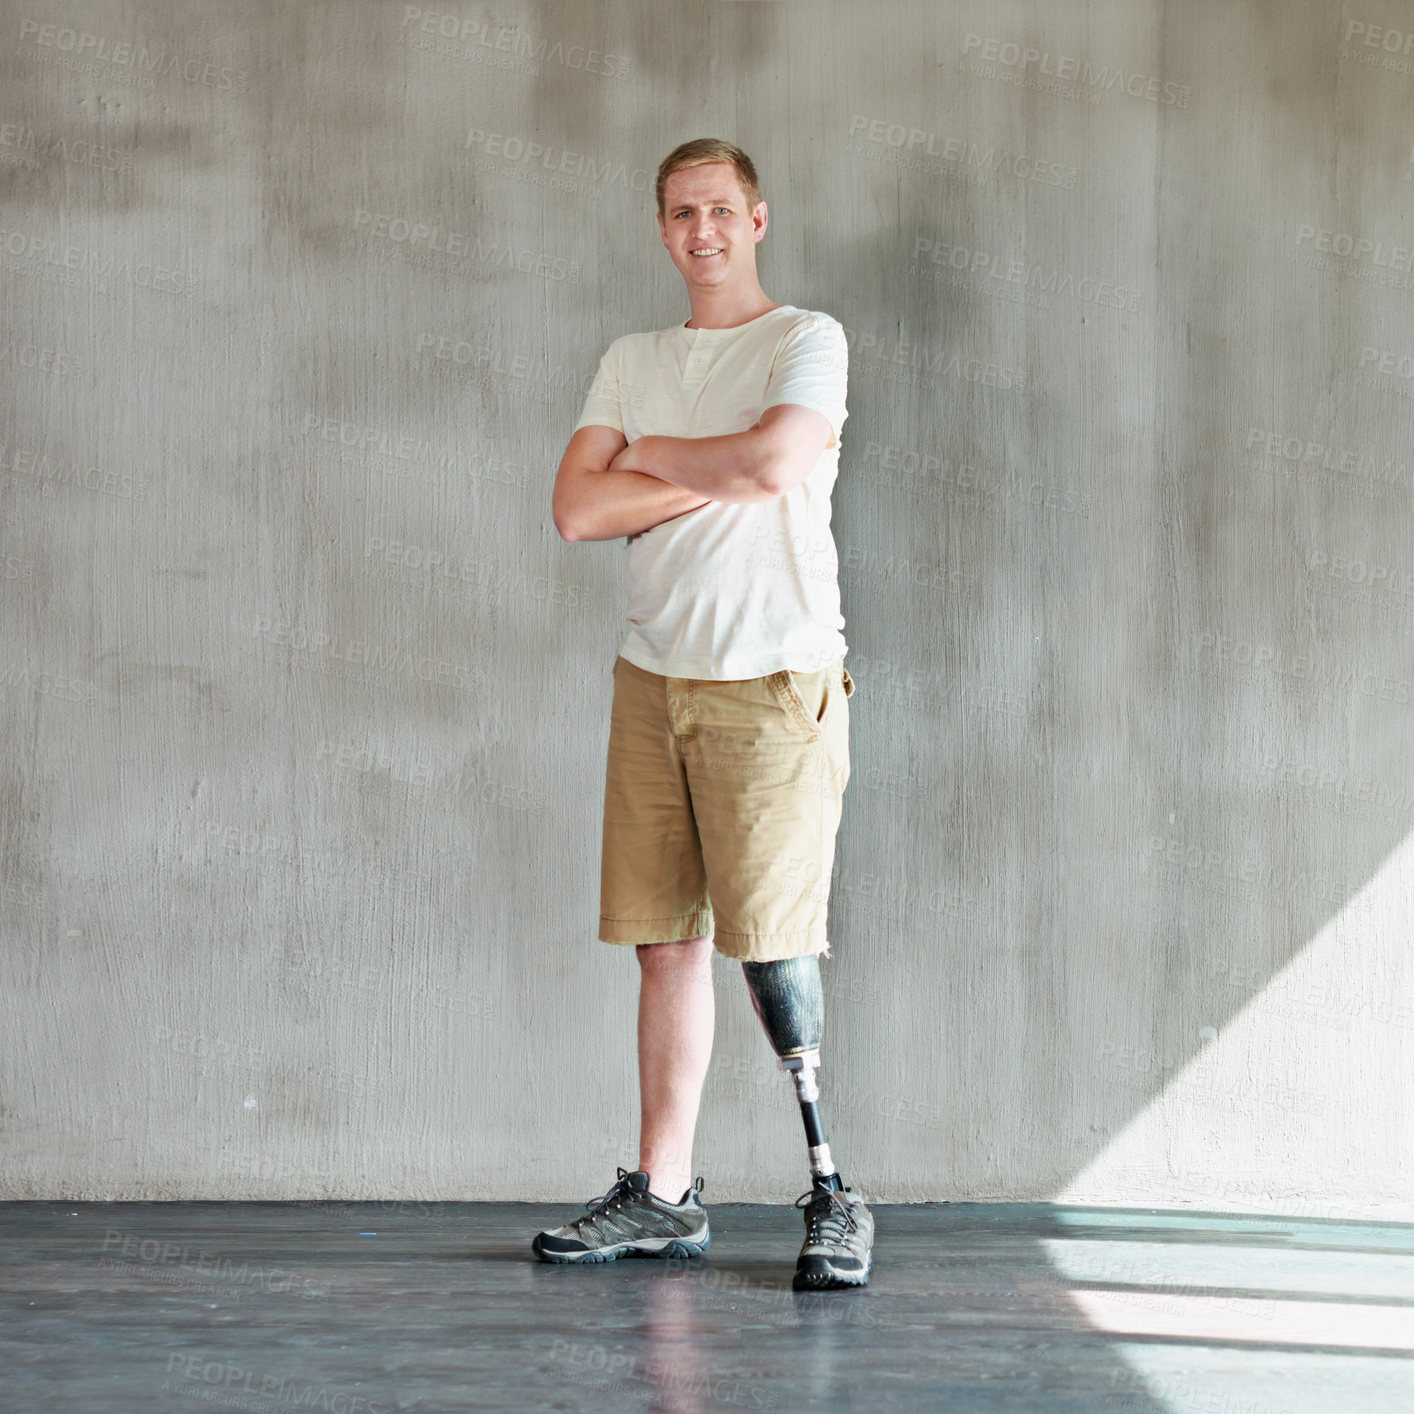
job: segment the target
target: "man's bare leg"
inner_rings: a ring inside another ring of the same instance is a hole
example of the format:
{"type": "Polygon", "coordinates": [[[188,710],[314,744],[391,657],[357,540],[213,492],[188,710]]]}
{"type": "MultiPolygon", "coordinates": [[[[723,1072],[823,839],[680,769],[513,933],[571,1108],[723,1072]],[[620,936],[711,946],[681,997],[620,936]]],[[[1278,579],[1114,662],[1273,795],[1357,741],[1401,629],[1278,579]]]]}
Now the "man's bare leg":
{"type": "Polygon", "coordinates": [[[638,1025],[641,1119],[638,1167],[650,1174],[649,1190],[669,1203],[677,1203],[692,1182],[691,1167],[693,1137],[714,1037],[715,1013],[712,971],[712,940],[710,936],[674,942],[638,945],[636,949],[641,968],[638,1025]]]}

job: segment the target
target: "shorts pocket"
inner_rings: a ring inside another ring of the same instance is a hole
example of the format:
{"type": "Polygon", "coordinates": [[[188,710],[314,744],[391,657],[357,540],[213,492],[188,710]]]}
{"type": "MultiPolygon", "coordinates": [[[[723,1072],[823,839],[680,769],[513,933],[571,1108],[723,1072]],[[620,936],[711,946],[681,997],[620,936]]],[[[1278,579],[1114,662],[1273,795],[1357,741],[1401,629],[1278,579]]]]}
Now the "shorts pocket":
{"type": "Polygon", "coordinates": [[[788,717],[806,739],[812,742],[819,739],[821,730],[817,714],[808,702],[795,673],[789,669],[783,669],[768,676],[767,681],[774,695],[788,717]]]}
{"type": "Polygon", "coordinates": [[[777,699],[808,740],[817,742],[829,730],[831,717],[837,714],[836,699],[843,703],[853,691],[853,682],[840,661],[815,673],[799,673],[785,668],[768,678],[777,699]]]}

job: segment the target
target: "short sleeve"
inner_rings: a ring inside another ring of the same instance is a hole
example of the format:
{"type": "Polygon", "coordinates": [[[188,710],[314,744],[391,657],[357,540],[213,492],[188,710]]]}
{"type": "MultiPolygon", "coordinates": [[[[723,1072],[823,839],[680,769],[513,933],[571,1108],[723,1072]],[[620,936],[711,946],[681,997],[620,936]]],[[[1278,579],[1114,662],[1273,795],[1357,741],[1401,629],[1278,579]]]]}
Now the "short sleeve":
{"type": "Polygon", "coordinates": [[[837,446],[848,411],[846,407],[848,350],[843,327],[828,315],[813,312],[793,327],[783,340],[770,371],[762,409],[782,404],[800,404],[821,412],[830,422],[837,446]]]}
{"type": "Polygon", "coordinates": [[[621,382],[618,341],[614,341],[604,353],[586,398],[581,415],[573,430],[590,425],[603,425],[624,433],[621,400],[621,382]]]}

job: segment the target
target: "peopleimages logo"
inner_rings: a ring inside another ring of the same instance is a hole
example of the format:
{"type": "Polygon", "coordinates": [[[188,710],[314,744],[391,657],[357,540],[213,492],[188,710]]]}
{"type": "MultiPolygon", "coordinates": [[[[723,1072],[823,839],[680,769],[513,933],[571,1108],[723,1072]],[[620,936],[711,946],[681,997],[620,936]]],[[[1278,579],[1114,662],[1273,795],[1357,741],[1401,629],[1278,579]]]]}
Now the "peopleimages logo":
{"type": "Polygon", "coordinates": [[[0,154],[14,153],[33,167],[38,165],[33,159],[48,160],[51,156],[58,161],[72,165],[94,167],[109,171],[130,171],[133,165],[131,148],[100,145],[84,138],[71,138],[49,132],[39,132],[23,123],[0,123],[0,154]]]}
{"type": "Polygon", "coordinates": [[[599,161],[592,156],[541,143],[521,136],[487,132],[477,127],[468,130],[463,146],[468,149],[478,148],[489,156],[542,169],[551,175],[563,175],[596,184],[617,184],[641,193],[652,192],[654,185],[653,175],[645,168],[628,169],[625,163],[609,160],[599,161]]]}
{"type": "Polygon", "coordinates": [[[964,174],[969,178],[985,180],[993,173],[1056,187],[1075,188],[1079,168],[998,147],[994,144],[983,146],[958,137],[852,113],[848,132],[858,156],[878,151],[904,165],[935,172],[964,174]],[[950,165],[930,169],[924,158],[950,165]]]}
{"type": "Polygon", "coordinates": [[[1346,23],[1343,33],[1340,58],[1406,75],[1414,73],[1414,29],[1402,30],[1352,19],[1346,23]]]}
{"type": "Polygon", "coordinates": [[[1414,246],[1393,244],[1373,240],[1353,233],[1319,229],[1309,224],[1298,225],[1296,244],[1298,249],[1307,245],[1316,250],[1354,261],[1368,260],[1374,265],[1401,272],[1414,270],[1414,246]]]}
{"type": "Polygon", "coordinates": [[[1071,273],[1054,268],[1028,264],[1024,261],[985,250],[977,250],[920,235],[914,241],[912,256],[915,266],[932,266],[964,273],[969,277],[982,283],[991,282],[1038,290],[1043,293],[1067,296],[1106,307],[1138,311],[1141,303],[1141,292],[1083,275],[1078,279],[1071,273]]]}
{"type": "Polygon", "coordinates": [[[559,39],[551,43],[548,37],[534,35],[515,25],[500,25],[475,19],[456,11],[424,9],[418,6],[404,5],[399,40],[410,47],[448,57],[484,63],[534,76],[547,64],[557,64],[565,68],[607,78],[625,79],[631,58],[559,39]]]}
{"type": "Polygon", "coordinates": [[[1120,92],[1131,97],[1183,108],[1190,106],[1191,87],[1139,72],[1106,65],[1097,67],[1088,60],[1066,55],[1055,55],[1047,51],[969,32],[963,40],[963,55],[984,63],[1073,83],[1093,92],[1120,92]]]}
{"type": "MultiPolygon", "coordinates": [[[[111,79],[151,86],[151,75],[169,76],[174,73],[186,82],[239,94],[246,91],[250,73],[199,58],[159,48],[155,52],[149,49],[145,41],[113,40],[107,36],[23,17],[20,22],[19,40],[65,56],[66,65],[85,72],[98,72],[93,66],[100,63],[111,67],[104,73],[111,79]]],[[[54,62],[45,55],[38,55],[46,62],[54,62]]]]}
{"type": "Polygon", "coordinates": [[[1414,380],[1414,355],[1402,354],[1397,351],[1368,346],[1361,349],[1359,357],[1359,366],[1361,370],[1373,369],[1383,375],[1398,377],[1405,380],[1414,380]]]}
{"type": "Polygon", "coordinates": [[[438,224],[360,208],[355,211],[350,242],[378,241],[377,250],[396,253],[412,263],[449,265],[450,269],[468,269],[469,261],[558,281],[578,278],[581,266],[579,261],[527,247],[520,247],[449,229],[438,224]]]}
{"type": "Polygon", "coordinates": [[[1026,381],[1026,373],[1022,369],[972,357],[887,334],[882,336],[844,328],[851,351],[858,353],[860,369],[880,377],[916,383],[921,375],[930,378],[942,376],[1005,390],[1021,387],[1026,381]]]}
{"type": "MultiPolygon", "coordinates": [[[[1245,440],[1245,450],[1259,460],[1278,460],[1294,465],[1300,470],[1324,473],[1332,477],[1358,478],[1406,490],[1414,483],[1414,468],[1395,457],[1380,457],[1309,438],[1261,427],[1250,427],[1245,440]]],[[[1380,350],[1366,349],[1362,355],[1362,368],[1367,354],[1380,355],[1380,350]]]]}
{"type": "Polygon", "coordinates": [[[1347,23],[1343,37],[1347,44],[1355,43],[1387,53],[1408,56],[1414,55],[1414,30],[1402,31],[1393,28],[1371,25],[1363,21],[1352,20],[1347,23]]]}

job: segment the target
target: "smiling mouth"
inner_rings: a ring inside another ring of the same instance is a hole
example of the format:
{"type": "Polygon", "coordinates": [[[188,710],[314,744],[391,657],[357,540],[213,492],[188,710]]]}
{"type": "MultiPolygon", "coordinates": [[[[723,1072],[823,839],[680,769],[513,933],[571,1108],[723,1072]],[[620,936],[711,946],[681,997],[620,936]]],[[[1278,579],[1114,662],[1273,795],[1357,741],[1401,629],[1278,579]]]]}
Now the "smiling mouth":
{"type": "Polygon", "coordinates": [[[689,251],[691,255],[697,258],[705,258],[721,254],[723,252],[722,248],[701,248],[701,249],[689,251]]]}

